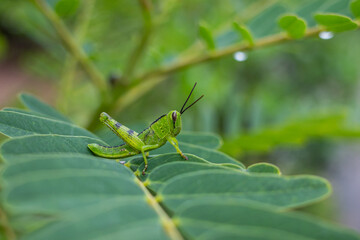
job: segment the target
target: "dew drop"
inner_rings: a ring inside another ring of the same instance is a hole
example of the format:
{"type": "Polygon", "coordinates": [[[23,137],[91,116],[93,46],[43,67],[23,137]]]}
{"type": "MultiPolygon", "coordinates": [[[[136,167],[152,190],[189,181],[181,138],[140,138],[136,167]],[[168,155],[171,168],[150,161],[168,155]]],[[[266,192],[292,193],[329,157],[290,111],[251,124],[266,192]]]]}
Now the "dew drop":
{"type": "Polygon", "coordinates": [[[234,59],[239,62],[241,62],[247,60],[247,54],[245,52],[239,51],[237,52],[235,52],[234,55],[234,59]]]}
{"type": "Polygon", "coordinates": [[[324,40],[326,40],[330,39],[334,37],[334,33],[329,31],[323,31],[319,33],[319,37],[324,40]]]}

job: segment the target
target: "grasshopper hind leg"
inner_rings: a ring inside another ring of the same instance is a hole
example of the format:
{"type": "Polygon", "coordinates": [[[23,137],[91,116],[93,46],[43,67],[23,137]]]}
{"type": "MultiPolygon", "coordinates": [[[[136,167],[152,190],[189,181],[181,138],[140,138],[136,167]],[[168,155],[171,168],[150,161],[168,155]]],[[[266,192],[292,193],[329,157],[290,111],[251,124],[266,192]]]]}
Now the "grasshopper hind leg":
{"type": "Polygon", "coordinates": [[[135,155],[140,153],[140,152],[131,148],[124,144],[119,146],[111,147],[93,143],[94,144],[88,144],[88,147],[95,155],[106,158],[114,158],[112,159],[120,158],[124,158],[126,157],[135,155]]]}

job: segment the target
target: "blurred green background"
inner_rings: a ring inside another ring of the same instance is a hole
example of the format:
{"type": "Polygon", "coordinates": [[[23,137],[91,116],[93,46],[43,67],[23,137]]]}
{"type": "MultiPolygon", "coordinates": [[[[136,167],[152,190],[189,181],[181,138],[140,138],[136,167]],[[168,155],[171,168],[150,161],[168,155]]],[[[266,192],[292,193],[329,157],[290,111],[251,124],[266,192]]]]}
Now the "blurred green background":
{"type": "MultiPolygon", "coordinates": [[[[47,3],[73,35],[75,40],[111,88],[118,88],[112,94],[112,99],[117,99],[110,112],[119,122],[138,131],[161,115],[173,109],[179,110],[195,82],[199,83],[192,98],[205,94],[204,98],[183,116],[184,130],[214,132],[224,137],[223,151],[237,158],[247,165],[261,161],[277,164],[285,174],[311,173],[328,178],[333,185],[334,193],[331,198],[306,210],[360,230],[360,211],[357,207],[360,200],[360,94],[360,57],[360,31],[337,32],[331,39],[325,40],[315,36],[302,39],[276,43],[270,46],[240,53],[241,61],[232,54],[201,64],[189,64],[187,68],[161,75],[142,86],[142,74],[170,64],[208,54],[212,51],[217,51],[242,41],[232,27],[233,21],[245,24],[257,40],[281,34],[277,22],[281,15],[289,13],[302,17],[310,28],[317,26],[313,16],[316,12],[331,12],[353,17],[349,8],[350,0],[318,0],[284,1],[259,0],[191,1],[112,1],[48,0],[47,3]],[[213,37],[215,50],[209,50],[199,36],[199,24],[206,27],[213,37]]],[[[102,97],[97,86],[92,83],[89,76],[66,50],[54,28],[32,2],[27,0],[0,0],[0,107],[11,106],[20,106],[15,96],[20,92],[31,92],[53,105],[76,123],[95,131],[104,131],[98,123],[94,124],[101,106],[102,97]]]]}

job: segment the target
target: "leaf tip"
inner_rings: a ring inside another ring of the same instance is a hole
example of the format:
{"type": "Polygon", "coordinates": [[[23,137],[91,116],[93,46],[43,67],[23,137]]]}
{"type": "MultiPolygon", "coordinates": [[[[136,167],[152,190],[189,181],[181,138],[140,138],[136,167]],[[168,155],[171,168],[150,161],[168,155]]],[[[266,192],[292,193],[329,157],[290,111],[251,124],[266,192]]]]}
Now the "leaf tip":
{"type": "Polygon", "coordinates": [[[350,8],[352,13],[355,18],[360,18],[360,0],[353,0],[350,4],[350,8]]]}

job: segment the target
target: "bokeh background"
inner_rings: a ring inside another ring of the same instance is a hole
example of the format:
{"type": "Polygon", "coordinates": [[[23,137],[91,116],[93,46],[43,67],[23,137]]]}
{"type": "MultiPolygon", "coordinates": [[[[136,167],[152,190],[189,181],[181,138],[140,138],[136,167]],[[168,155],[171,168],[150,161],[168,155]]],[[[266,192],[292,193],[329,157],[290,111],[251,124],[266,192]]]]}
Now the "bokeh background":
{"type": "MultiPolygon", "coordinates": [[[[223,151],[248,164],[263,161],[277,164],[284,174],[315,174],[329,179],[333,187],[333,195],[325,201],[300,211],[309,211],[338,223],[360,230],[360,121],[360,34],[358,30],[312,37],[285,42],[280,42],[268,47],[227,55],[210,62],[191,65],[187,68],[162,76],[157,83],[140,90],[131,91],[133,85],[142,79],[125,79],[132,53],[143,39],[144,45],[132,73],[136,76],[153,69],[198,55],[207,53],[206,45],[199,37],[199,24],[207,26],[215,38],[216,51],[242,40],[231,26],[234,21],[246,24],[257,40],[281,32],[276,20],[284,13],[293,13],[305,19],[310,28],[316,25],[312,15],[318,12],[332,12],[351,16],[348,0],[256,1],[245,0],[205,1],[152,1],[152,6],[143,6],[135,1],[113,1],[47,0],[48,4],[55,9],[58,16],[70,30],[90,60],[109,83],[116,82],[120,89],[117,93],[125,98],[119,100],[121,108],[112,110],[112,115],[120,122],[139,131],[159,116],[173,109],[180,109],[194,83],[198,83],[193,98],[205,94],[204,98],[183,116],[184,130],[213,132],[223,136],[224,142],[223,151]],[[150,8],[151,15],[144,14],[144,8],[150,8]]],[[[0,107],[12,106],[21,107],[16,95],[21,92],[30,92],[52,105],[78,124],[95,131],[103,131],[98,124],[93,124],[91,119],[96,119],[101,97],[97,88],[64,47],[53,27],[38,9],[28,0],[0,0],[0,107]]]]}

